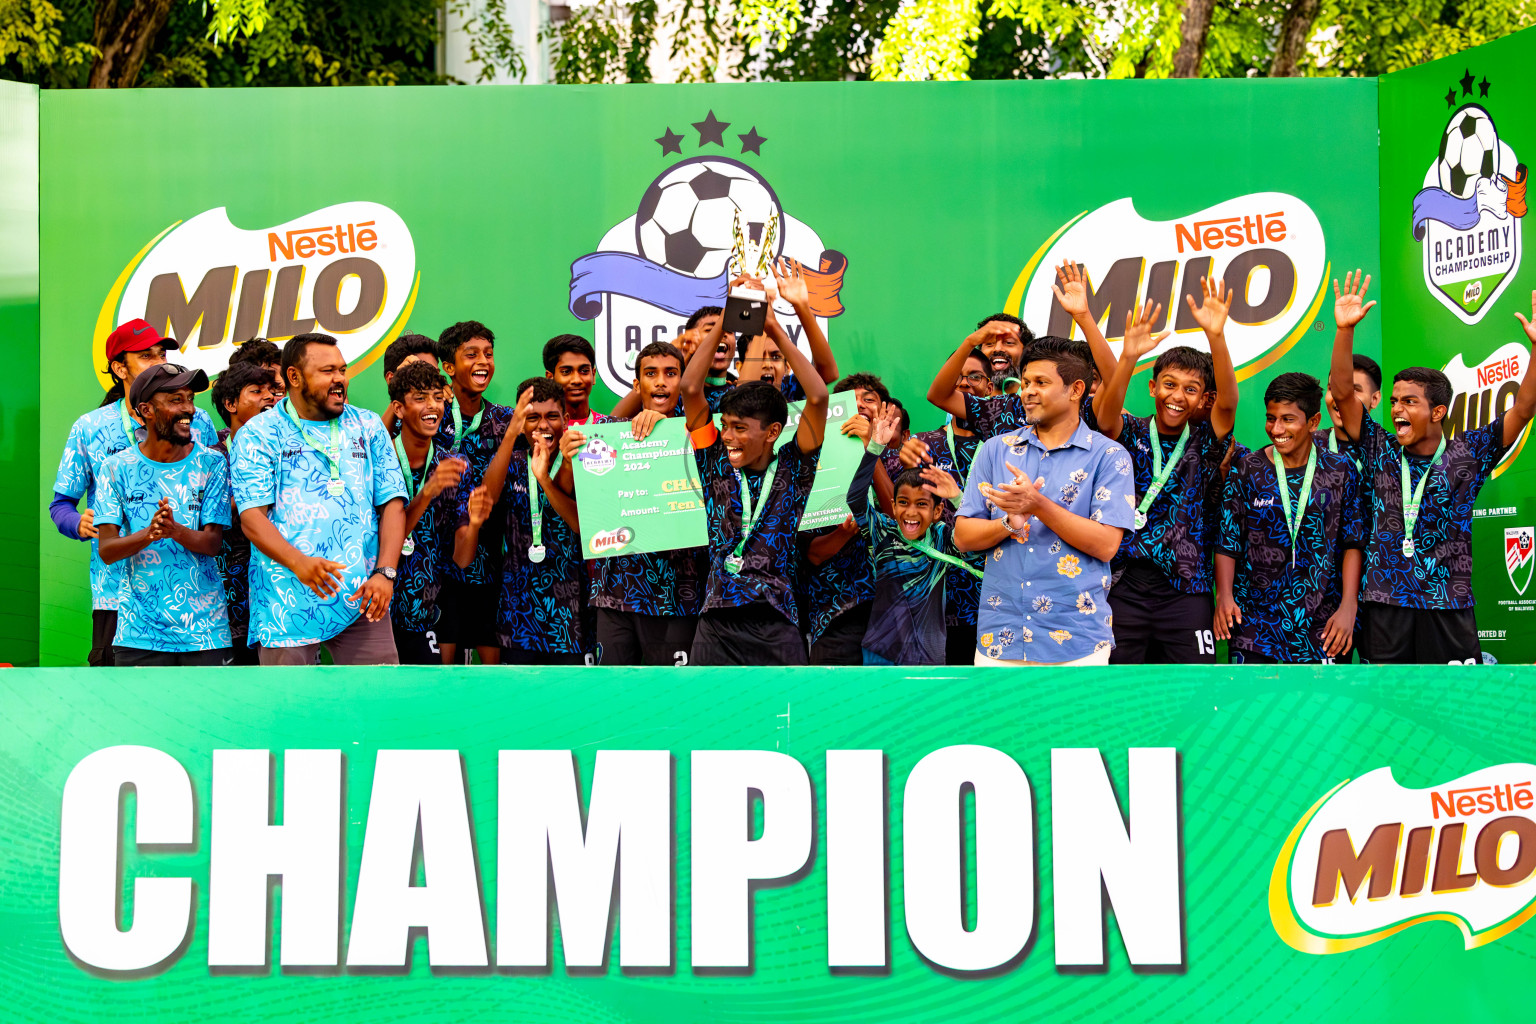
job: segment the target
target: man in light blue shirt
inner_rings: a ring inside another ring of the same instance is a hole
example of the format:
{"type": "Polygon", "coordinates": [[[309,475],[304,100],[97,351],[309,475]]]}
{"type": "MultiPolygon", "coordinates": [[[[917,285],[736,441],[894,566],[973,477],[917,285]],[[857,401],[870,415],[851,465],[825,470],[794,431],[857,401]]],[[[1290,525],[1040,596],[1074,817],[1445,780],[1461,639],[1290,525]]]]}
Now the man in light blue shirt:
{"type": "Polygon", "coordinates": [[[1126,449],[1089,429],[1080,421],[1080,403],[1091,373],[1086,346],[1059,338],[1041,338],[1031,347],[1020,390],[1027,423],[1023,428],[988,439],[976,452],[955,526],[955,543],[960,550],[988,552],[978,615],[976,665],[1107,664],[1113,645],[1113,620],[1107,600],[1111,560],[1134,516],[1131,462],[1126,449]]]}
{"type": "Polygon", "coordinates": [[[227,463],[221,454],[193,440],[194,395],[209,388],[206,373],[162,362],[137,375],[127,398],[145,425],[145,440],[107,459],[101,471],[96,519],[103,562],[124,565],[114,645],[115,666],[206,666],[228,664],[232,655],[224,592],[216,557],[231,517],[227,463]]]}
{"type": "Polygon", "coordinates": [[[233,490],[243,529],[255,550],[249,572],[251,642],[260,645],[262,665],[317,664],[322,645],[336,664],[399,664],[388,613],[404,534],[404,481],[388,435],[376,414],[347,405],[347,364],[334,338],[321,333],[295,336],[284,346],[281,370],[287,386],[287,400],[249,420],[237,436],[231,458],[233,490]]]}

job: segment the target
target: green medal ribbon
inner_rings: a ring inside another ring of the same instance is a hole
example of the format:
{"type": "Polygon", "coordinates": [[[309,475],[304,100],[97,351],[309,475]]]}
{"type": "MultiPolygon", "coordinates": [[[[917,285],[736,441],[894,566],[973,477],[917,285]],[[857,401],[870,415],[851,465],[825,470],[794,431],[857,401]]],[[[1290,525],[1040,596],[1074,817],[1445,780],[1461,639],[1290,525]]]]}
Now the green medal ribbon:
{"type": "MultiPolygon", "coordinates": [[[[466,434],[458,402],[453,402],[451,407],[455,429],[455,439],[449,451],[455,453],[459,451],[466,434]]],[[[467,429],[470,434],[477,431],[486,406],[483,398],[481,407],[471,419],[467,429]]]]}
{"type": "Polygon", "coordinates": [[[729,386],[730,382],[729,377],[706,377],[704,382],[708,385],[718,387],[729,386]]]}
{"type": "MultiPolygon", "coordinates": [[[[407,494],[407,505],[413,500],[419,488],[400,434],[393,439],[393,445],[404,479],[404,484],[407,494]]],[[[428,458],[423,467],[423,482],[425,477],[425,471],[430,461],[430,441],[429,443],[428,458]]]]}
{"type": "Polygon", "coordinates": [[[304,443],[315,451],[325,456],[329,464],[331,476],[328,492],[332,497],[340,496],[343,491],[343,486],[340,473],[341,436],[339,417],[329,420],[329,443],[324,446],[316,443],[309,434],[294,410],[291,399],[286,399],[283,404],[284,411],[295,427],[304,443]]]}
{"type": "Polygon", "coordinates": [[[136,444],[136,422],[132,417],[128,409],[126,397],[121,400],[120,416],[123,431],[130,446],[136,444]]]}
{"type": "Polygon", "coordinates": [[[732,554],[725,559],[725,568],[734,575],[740,571],[744,563],[743,553],[750,537],[768,504],[778,464],[776,454],[764,474],[759,501],[753,507],[745,474],[742,470],[736,472],[741,491],[742,509],[742,533],[741,538],[732,554]]]}
{"type": "Polygon", "coordinates": [[[1134,519],[1134,529],[1141,530],[1147,523],[1147,511],[1164,488],[1174,468],[1181,459],[1191,432],[1189,423],[1187,423],[1165,466],[1161,446],[1161,439],[1154,422],[1151,426],[1150,444],[1154,478],[1137,507],[1134,519]]]}
{"type": "MultiPolygon", "coordinates": [[[[529,496],[532,533],[532,542],[528,550],[529,560],[534,563],[543,563],[548,551],[542,543],[542,524],[543,514],[539,497],[539,490],[530,457],[526,464],[527,483],[529,496]]],[[[549,471],[552,477],[558,467],[561,457],[560,452],[554,452],[549,471]]]]}
{"type": "Polygon", "coordinates": [[[1292,504],[1289,483],[1281,455],[1272,444],[1271,450],[1286,523],[1291,539],[1291,565],[1295,567],[1296,543],[1309,501],[1317,462],[1317,451],[1315,445],[1311,446],[1302,484],[1293,518],[1292,504]]]}
{"type": "Polygon", "coordinates": [[[1434,456],[1426,467],[1416,487],[1410,492],[1410,473],[1405,450],[1400,452],[1401,492],[1403,503],[1403,515],[1404,537],[1402,548],[1403,557],[1412,559],[1415,554],[1413,535],[1418,518],[1425,485],[1434,467],[1446,449],[1446,441],[1443,433],[1434,456]]]}
{"type": "MultiPolygon", "coordinates": [[[[1332,453],[1337,454],[1340,449],[1336,431],[1331,428],[1327,431],[1328,441],[1328,450],[1332,453]]],[[[1358,458],[1351,458],[1358,471],[1363,471],[1363,462],[1358,458]]]]}
{"type": "Polygon", "coordinates": [[[969,564],[962,559],[938,550],[924,540],[911,540],[900,530],[900,523],[895,524],[897,535],[910,547],[935,560],[959,567],[969,572],[977,578],[982,578],[984,573],[969,564]]]}

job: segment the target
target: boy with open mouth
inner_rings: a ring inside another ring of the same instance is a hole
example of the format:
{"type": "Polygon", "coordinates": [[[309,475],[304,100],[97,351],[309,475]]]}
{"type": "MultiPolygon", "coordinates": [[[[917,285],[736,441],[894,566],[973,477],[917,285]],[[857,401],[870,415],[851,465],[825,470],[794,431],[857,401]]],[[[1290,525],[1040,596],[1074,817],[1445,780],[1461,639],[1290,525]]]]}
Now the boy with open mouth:
{"type": "MultiPolygon", "coordinates": [[[[1445,421],[1453,396],[1451,383],[1440,370],[1411,366],[1395,373],[1390,401],[1390,432],[1368,415],[1352,384],[1354,330],[1376,303],[1363,301],[1371,279],[1358,271],[1346,276],[1342,292],[1335,280],[1337,327],[1329,386],[1339,411],[1339,425],[1357,447],[1370,506],[1361,601],[1360,659],[1375,663],[1479,663],[1481,658],[1472,582],[1471,520],[1477,494],[1512,445],[1518,441],[1536,411],[1536,377],[1529,365],[1511,405],[1487,425],[1446,437],[1445,421]]],[[[1536,294],[1532,293],[1532,320],[1516,312],[1536,356],[1536,294]]]]}

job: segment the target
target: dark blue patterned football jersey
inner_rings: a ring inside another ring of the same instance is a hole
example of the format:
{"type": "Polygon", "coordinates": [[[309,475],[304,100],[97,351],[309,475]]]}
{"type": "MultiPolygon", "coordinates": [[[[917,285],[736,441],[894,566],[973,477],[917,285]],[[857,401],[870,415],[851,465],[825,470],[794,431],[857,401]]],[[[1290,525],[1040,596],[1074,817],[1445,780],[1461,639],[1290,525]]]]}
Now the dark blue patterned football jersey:
{"type": "Polygon", "coordinates": [[[582,599],[586,579],[580,539],[551,506],[541,487],[534,485],[542,513],[541,540],[547,554],[542,562],[530,561],[528,550],[533,540],[526,451],[521,448],[513,453],[499,509],[504,518],[505,556],[503,560],[496,632],[501,646],[542,653],[570,654],[583,652],[582,599]]]}
{"type": "MultiPolygon", "coordinates": [[[[1210,491],[1221,486],[1218,471],[1228,451],[1230,435],[1218,438],[1207,420],[1190,423],[1190,436],[1183,454],[1169,476],[1166,485],[1147,510],[1147,521],[1140,530],[1127,530],[1113,565],[1118,574],[1131,559],[1152,560],[1172,588],[1186,594],[1210,593],[1212,586],[1212,561],[1218,522],[1210,491]]],[[[1152,418],[1124,413],[1120,442],[1131,457],[1135,482],[1135,500],[1137,507],[1153,480],[1151,443],[1161,443],[1163,459],[1170,458],[1179,438],[1161,436],[1152,418]]]]}
{"type": "MultiPolygon", "coordinates": [[[[493,515],[482,530],[474,559],[468,567],[462,569],[452,560],[453,543],[452,532],[458,522],[467,520],[467,506],[469,495],[480,483],[513,417],[514,409],[482,399],[482,415],[477,429],[462,440],[456,452],[468,462],[459,486],[446,493],[454,504],[454,512],[442,518],[447,532],[441,539],[441,567],[452,579],[472,584],[481,584],[494,580],[497,570],[497,555],[500,545],[500,516],[493,515]]],[[[455,442],[455,427],[453,419],[453,403],[450,399],[441,419],[436,439],[452,450],[455,442]]]]}
{"type": "MultiPolygon", "coordinates": [[[[431,628],[437,621],[439,613],[437,601],[443,577],[439,568],[444,561],[451,561],[452,551],[443,552],[443,541],[448,532],[443,521],[453,516],[455,507],[448,491],[438,494],[428,505],[410,536],[412,548],[409,554],[402,550],[390,611],[393,624],[403,631],[422,632],[431,628]]],[[[438,435],[432,439],[425,465],[419,471],[402,466],[402,472],[411,475],[410,491],[416,494],[425,481],[429,480],[448,451],[448,446],[438,435]]]]}

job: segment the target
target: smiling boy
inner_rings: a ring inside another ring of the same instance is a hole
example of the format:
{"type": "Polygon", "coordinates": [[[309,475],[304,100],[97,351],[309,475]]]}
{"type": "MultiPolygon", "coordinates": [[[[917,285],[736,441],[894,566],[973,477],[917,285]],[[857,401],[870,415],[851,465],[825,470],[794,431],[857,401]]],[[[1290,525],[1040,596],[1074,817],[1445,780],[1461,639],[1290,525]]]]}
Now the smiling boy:
{"type": "MultiPolygon", "coordinates": [[[[1447,437],[1444,423],[1453,394],[1449,380],[1439,370],[1411,366],[1395,374],[1390,401],[1391,431],[1384,429],[1367,413],[1351,382],[1354,329],[1376,303],[1362,301],[1371,280],[1358,271],[1346,277],[1342,292],[1335,280],[1337,329],[1329,385],[1339,411],[1339,424],[1356,447],[1371,503],[1361,598],[1361,660],[1376,663],[1478,663],[1481,659],[1472,582],[1471,518],[1478,492],[1536,413],[1536,374],[1528,368],[1511,405],[1488,424],[1447,437]]],[[[1532,320],[1516,313],[1536,355],[1536,294],[1532,292],[1532,320]]]]}

